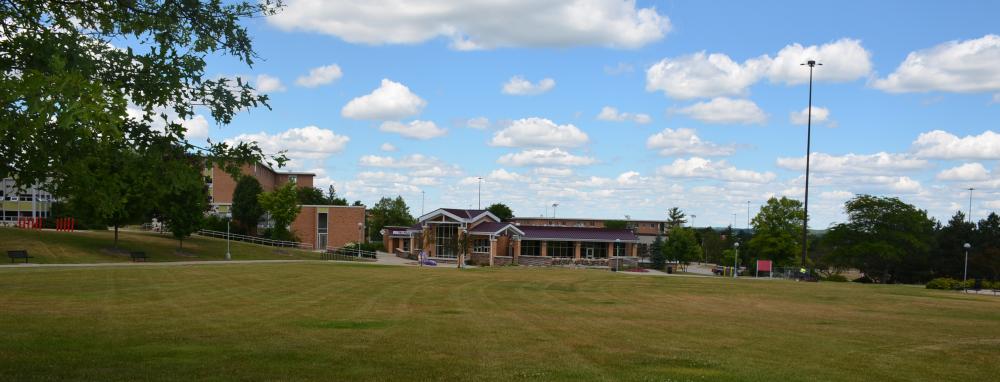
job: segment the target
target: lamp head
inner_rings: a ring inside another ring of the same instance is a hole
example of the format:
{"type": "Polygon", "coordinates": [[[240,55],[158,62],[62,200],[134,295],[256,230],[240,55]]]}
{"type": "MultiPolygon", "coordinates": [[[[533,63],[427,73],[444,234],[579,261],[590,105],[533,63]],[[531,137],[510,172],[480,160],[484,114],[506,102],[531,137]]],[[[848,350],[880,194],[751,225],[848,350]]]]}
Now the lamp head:
{"type": "Polygon", "coordinates": [[[967,243],[966,243],[962,246],[967,250],[971,248],[971,244],[967,243]]]}
{"type": "Polygon", "coordinates": [[[735,244],[734,242],[734,247],[737,248],[741,245],[739,244],[741,243],[737,242],[735,244]]]}

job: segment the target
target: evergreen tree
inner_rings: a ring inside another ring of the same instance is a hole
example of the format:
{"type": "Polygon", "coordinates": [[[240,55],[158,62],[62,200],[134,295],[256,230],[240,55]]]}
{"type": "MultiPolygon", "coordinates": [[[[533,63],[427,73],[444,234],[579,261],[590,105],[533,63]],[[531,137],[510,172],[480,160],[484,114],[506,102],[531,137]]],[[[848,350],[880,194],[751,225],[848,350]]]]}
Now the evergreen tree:
{"type": "Polygon", "coordinates": [[[265,211],[260,205],[258,197],[263,191],[262,187],[257,179],[251,176],[243,175],[238,180],[233,192],[231,210],[232,217],[243,227],[246,232],[252,235],[256,233],[257,225],[265,211]]]}

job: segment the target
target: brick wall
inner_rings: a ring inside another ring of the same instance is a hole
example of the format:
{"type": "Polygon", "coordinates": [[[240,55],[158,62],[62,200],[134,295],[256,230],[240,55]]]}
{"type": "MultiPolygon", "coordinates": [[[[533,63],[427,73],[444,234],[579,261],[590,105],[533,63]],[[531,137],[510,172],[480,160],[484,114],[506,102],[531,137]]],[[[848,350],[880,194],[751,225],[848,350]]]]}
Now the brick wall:
{"type": "Polygon", "coordinates": [[[494,259],[494,266],[504,266],[511,265],[512,263],[512,257],[508,256],[495,256],[494,259]]]}
{"type": "Polygon", "coordinates": [[[293,233],[298,236],[301,241],[316,246],[318,213],[325,209],[328,215],[328,247],[341,247],[348,243],[357,242],[363,238],[358,226],[359,223],[364,223],[365,207],[333,206],[320,207],[312,206],[303,206],[299,214],[291,226],[293,233]]]}
{"type": "Polygon", "coordinates": [[[470,259],[472,260],[473,264],[478,265],[484,266],[489,265],[489,254],[476,253],[472,253],[470,259]]]}
{"type": "Polygon", "coordinates": [[[537,256],[525,256],[521,255],[523,256],[519,256],[518,263],[519,265],[528,266],[551,266],[553,258],[549,257],[537,256]]]}

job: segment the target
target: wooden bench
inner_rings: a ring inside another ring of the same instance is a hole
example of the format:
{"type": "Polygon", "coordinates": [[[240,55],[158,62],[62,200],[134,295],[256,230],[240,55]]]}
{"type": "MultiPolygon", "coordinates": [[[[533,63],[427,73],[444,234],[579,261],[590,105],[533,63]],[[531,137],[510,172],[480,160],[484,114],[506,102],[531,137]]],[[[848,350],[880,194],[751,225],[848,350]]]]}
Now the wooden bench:
{"type": "Polygon", "coordinates": [[[144,262],[148,259],[148,258],[145,252],[130,252],[130,259],[134,262],[135,262],[140,259],[144,262]]]}
{"type": "Polygon", "coordinates": [[[29,258],[34,258],[31,256],[29,256],[27,250],[11,250],[7,252],[7,256],[11,259],[11,263],[14,263],[16,259],[24,259],[24,262],[27,263],[29,258]]]}

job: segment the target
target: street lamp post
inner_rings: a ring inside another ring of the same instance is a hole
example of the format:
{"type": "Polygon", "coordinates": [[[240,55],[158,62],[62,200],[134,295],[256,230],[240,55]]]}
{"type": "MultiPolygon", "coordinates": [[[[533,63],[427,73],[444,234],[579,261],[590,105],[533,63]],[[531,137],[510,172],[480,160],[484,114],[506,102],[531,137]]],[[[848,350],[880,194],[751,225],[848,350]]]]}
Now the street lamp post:
{"type": "Polygon", "coordinates": [[[227,235],[226,237],[227,249],[225,257],[226,260],[231,260],[230,243],[230,227],[231,217],[227,219],[227,235]]]}
{"type": "Polygon", "coordinates": [[[975,189],[971,187],[967,189],[969,192],[969,204],[968,215],[967,219],[970,224],[972,221],[972,193],[975,189]]]}
{"type": "Polygon", "coordinates": [[[559,203],[553,203],[552,205],[553,209],[553,213],[552,217],[555,218],[556,216],[556,209],[559,205],[559,203]]]}
{"type": "Polygon", "coordinates": [[[971,249],[971,244],[967,243],[964,243],[963,248],[964,246],[965,252],[964,272],[963,275],[963,291],[967,290],[966,284],[967,282],[968,260],[968,254],[970,247],[971,249]]]}
{"type": "Polygon", "coordinates": [[[734,261],[733,278],[737,277],[738,270],[738,266],[739,248],[740,244],[741,243],[738,242],[734,243],[735,252],[734,261]]]}
{"type": "Polygon", "coordinates": [[[478,198],[478,209],[481,209],[481,191],[482,177],[478,177],[478,190],[477,194],[478,198]]]}
{"type": "Polygon", "coordinates": [[[818,65],[823,66],[814,60],[808,60],[807,62],[799,65],[805,65],[809,67],[809,93],[807,115],[807,141],[806,164],[805,187],[804,208],[803,231],[801,265],[805,268],[808,246],[807,242],[808,236],[808,217],[809,185],[810,151],[811,153],[811,113],[812,95],[813,71],[814,67],[818,65]]]}

